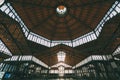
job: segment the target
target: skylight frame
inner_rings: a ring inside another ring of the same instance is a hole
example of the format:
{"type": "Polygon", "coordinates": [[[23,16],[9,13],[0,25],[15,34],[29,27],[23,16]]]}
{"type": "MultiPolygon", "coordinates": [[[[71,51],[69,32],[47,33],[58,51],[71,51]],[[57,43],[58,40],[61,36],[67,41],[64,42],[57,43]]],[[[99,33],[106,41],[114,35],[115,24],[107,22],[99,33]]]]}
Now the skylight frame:
{"type": "Polygon", "coordinates": [[[2,41],[1,39],[0,41],[0,52],[10,56],[12,56],[12,53],[10,51],[2,41]]]}
{"type": "Polygon", "coordinates": [[[120,44],[113,53],[113,56],[120,54],[120,44]]]}
{"type": "Polygon", "coordinates": [[[90,56],[79,62],[79,63],[72,67],[74,69],[82,66],[92,61],[107,61],[113,59],[112,55],[92,55],[90,56]]]}
{"type": "Polygon", "coordinates": [[[66,53],[63,51],[59,51],[57,54],[58,62],[64,62],[66,57],[66,53]]]}
{"type": "Polygon", "coordinates": [[[39,65],[40,65],[46,68],[49,68],[49,66],[37,58],[31,55],[15,55],[10,58],[5,59],[4,61],[8,62],[9,61],[32,61],[39,65]]]}

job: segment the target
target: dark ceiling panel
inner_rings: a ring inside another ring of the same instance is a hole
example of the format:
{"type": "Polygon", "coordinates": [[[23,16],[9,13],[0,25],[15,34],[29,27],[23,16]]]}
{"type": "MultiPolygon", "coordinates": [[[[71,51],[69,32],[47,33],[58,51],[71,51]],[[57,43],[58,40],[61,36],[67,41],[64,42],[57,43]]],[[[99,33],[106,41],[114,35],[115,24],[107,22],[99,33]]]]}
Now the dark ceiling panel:
{"type": "Polygon", "coordinates": [[[0,39],[2,39],[2,40],[9,49],[13,55],[18,55],[23,54],[27,55],[28,54],[32,54],[27,43],[27,41],[25,37],[19,24],[14,20],[9,17],[5,14],[1,12],[0,13],[0,28],[1,26],[0,33],[0,39]]]}

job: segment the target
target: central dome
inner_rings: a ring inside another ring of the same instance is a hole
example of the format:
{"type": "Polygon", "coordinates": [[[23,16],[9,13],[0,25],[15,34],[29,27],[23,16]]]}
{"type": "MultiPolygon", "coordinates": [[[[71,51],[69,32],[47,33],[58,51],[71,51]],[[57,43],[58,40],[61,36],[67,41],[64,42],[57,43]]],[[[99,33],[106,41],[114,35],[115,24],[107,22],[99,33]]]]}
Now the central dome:
{"type": "Polygon", "coordinates": [[[56,9],[57,15],[58,13],[61,17],[61,15],[65,15],[66,11],[67,13],[67,8],[63,5],[59,5],[56,9]]]}

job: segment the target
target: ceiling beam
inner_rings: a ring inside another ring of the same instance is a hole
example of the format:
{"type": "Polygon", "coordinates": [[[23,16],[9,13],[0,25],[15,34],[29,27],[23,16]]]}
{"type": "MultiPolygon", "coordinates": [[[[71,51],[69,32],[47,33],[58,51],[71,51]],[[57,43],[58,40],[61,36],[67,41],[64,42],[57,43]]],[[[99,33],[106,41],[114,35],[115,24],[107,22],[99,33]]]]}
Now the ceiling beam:
{"type": "Polygon", "coordinates": [[[13,41],[16,45],[20,51],[21,54],[23,54],[23,53],[18,43],[11,33],[7,27],[7,25],[3,23],[1,23],[4,27],[6,31],[10,36],[13,41]]]}
{"type": "MultiPolygon", "coordinates": [[[[73,37],[72,32],[69,27],[67,23],[68,22],[65,17],[64,17],[66,29],[71,42],[74,43],[71,41],[73,41],[73,37]]],[[[72,45],[73,48],[73,43],[72,45]]]]}

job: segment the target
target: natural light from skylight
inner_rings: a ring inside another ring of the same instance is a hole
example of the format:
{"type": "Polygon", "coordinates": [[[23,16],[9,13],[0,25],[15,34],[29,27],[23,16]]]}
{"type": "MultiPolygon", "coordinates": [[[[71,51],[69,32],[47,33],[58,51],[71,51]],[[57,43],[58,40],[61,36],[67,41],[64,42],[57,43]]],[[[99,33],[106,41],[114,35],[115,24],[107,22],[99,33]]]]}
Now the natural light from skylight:
{"type": "Polygon", "coordinates": [[[0,52],[10,56],[12,56],[12,54],[5,45],[0,39],[0,52]]]}
{"type": "Polygon", "coordinates": [[[57,54],[58,62],[64,62],[65,61],[66,53],[62,51],[59,51],[57,54]]]}

